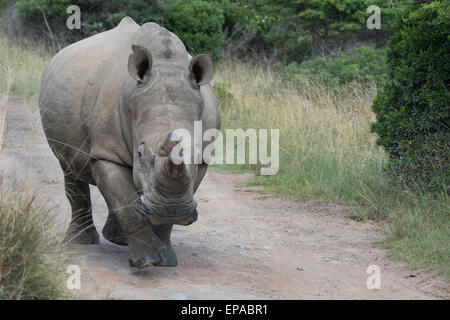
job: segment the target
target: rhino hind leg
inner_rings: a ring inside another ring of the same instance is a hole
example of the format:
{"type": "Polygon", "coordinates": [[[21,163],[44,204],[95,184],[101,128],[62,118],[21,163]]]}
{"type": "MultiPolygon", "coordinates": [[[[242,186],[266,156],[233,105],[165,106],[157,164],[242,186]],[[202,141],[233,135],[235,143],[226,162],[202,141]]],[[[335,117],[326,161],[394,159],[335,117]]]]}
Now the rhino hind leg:
{"type": "Polygon", "coordinates": [[[128,240],[119,223],[115,215],[115,214],[110,212],[106,221],[105,225],[102,230],[102,233],[105,239],[115,244],[123,246],[127,246],[128,244],[128,240]]]}
{"type": "Polygon", "coordinates": [[[174,225],[160,225],[156,226],[152,226],[153,230],[155,233],[159,238],[166,246],[168,250],[168,254],[162,259],[157,263],[154,265],[157,266],[173,267],[177,266],[177,258],[174,250],[172,246],[170,238],[173,226],[174,225]]]}
{"type": "Polygon", "coordinates": [[[83,244],[99,244],[99,236],[92,220],[92,206],[90,196],[89,184],[80,180],[76,179],[70,174],[65,174],[65,187],[66,195],[70,203],[72,211],[72,217],[67,232],[66,230],[65,242],[69,242],[83,244]]]}

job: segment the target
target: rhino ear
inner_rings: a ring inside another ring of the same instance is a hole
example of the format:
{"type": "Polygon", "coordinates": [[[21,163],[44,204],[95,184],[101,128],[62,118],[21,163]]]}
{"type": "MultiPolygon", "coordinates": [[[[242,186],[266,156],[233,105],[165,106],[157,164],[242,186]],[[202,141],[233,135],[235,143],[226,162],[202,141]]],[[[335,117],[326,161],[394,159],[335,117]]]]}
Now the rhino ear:
{"type": "Polygon", "coordinates": [[[200,54],[191,59],[189,67],[190,71],[193,75],[196,81],[199,86],[207,84],[212,80],[214,70],[213,69],[213,65],[212,60],[210,54],[200,54]]]}
{"type": "Polygon", "coordinates": [[[128,64],[128,69],[131,76],[139,82],[144,82],[144,77],[147,72],[151,69],[152,63],[152,57],[150,52],[145,48],[141,46],[137,45],[132,45],[133,53],[129,55],[128,64]]]}

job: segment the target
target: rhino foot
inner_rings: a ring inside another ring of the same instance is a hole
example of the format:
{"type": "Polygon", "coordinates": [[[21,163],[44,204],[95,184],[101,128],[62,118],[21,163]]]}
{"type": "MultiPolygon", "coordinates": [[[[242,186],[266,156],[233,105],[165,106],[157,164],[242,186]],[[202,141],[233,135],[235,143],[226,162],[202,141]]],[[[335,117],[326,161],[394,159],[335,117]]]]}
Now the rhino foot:
{"type": "Polygon", "coordinates": [[[130,267],[135,267],[139,269],[154,265],[161,263],[169,253],[168,248],[152,233],[151,228],[147,229],[147,228],[140,231],[139,233],[128,236],[129,254],[129,263],[130,267]],[[154,237],[150,236],[153,235],[154,237]]]}
{"type": "Polygon", "coordinates": [[[68,229],[65,236],[64,242],[67,242],[81,244],[99,244],[99,235],[94,226],[83,229],[82,230],[79,226],[72,224],[71,224],[68,229]]]}
{"type": "Polygon", "coordinates": [[[109,214],[108,218],[102,230],[102,233],[105,239],[115,244],[123,246],[127,246],[128,244],[128,240],[122,229],[119,224],[115,215],[111,214],[109,214]]]}
{"type": "Polygon", "coordinates": [[[131,267],[135,267],[139,269],[154,265],[159,265],[160,262],[164,260],[169,251],[165,247],[158,250],[160,251],[157,252],[152,252],[144,254],[139,255],[139,253],[134,252],[134,254],[130,254],[129,261],[129,266],[131,267]]]}
{"type": "Polygon", "coordinates": [[[177,257],[171,243],[170,237],[172,230],[173,225],[160,225],[158,226],[152,226],[153,229],[155,233],[167,248],[168,249],[168,253],[162,260],[155,264],[155,266],[168,267],[176,267],[177,265],[177,257]]]}
{"type": "Polygon", "coordinates": [[[162,259],[157,263],[156,262],[155,266],[172,267],[176,267],[177,265],[177,258],[175,253],[173,250],[169,250],[169,253],[162,259]]]}

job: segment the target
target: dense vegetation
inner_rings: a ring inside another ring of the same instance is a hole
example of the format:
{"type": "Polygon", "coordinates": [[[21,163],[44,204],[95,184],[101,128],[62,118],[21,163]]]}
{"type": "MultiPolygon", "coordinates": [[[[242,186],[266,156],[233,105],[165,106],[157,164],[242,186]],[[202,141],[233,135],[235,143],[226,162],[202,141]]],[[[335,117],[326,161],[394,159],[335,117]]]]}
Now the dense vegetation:
{"type": "Polygon", "coordinates": [[[234,0],[177,0],[155,1],[121,0],[102,1],[88,0],[71,1],[67,0],[16,0],[17,14],[29,33],[41,38],[42,32],[47,33],[51,30],[65,41],[71,42],[113,27],[124,17],[128,15],[141,24],[148,21],[154,21],[166,27],[180,36],[193,52],[210,51],[217,55],[221,50],[240,55],[263,54],[277,61],[292,62],[300,62],[310,57],[321,56],[336,56],[341,52],[347,52],[361,42],[382,46],[392,32],[391,27],[397,16],[405,15],[407,8],[402,7],[395,10],[387,8],[388,1],[346,0],[327,1],[319,0],[308,1],[292,0],[275,1],[261,0],[238,1],[234,0]],[[382,7],[383,21],[383,28],[379,30],[368,30],[364,22],[370,14],[366,12],[367,6],[377,4],[382,7]],[[66,10],[69,5],[77,5],[81,8],[82,18],[82,28],[78,30],[68,30],[65,24],[68,14],[66,10]]]}
{"type": "MultiPolygon", "coordinates": [[[[332,201],[345,204],[351,217],[355,219],[387,220],[389,232],[385,244],[393,258],[408,262],[412,266],[437,266],[445,276],[450,277],[449,244],[450,235],[449,166],[449,24],[449,1],[387,6],[390,1],[340,0],[282,0],[278,1],[262,0],[177,0],[155,1],[123,0],[100,1],[90,0],[16,0],[17,14],[21,21],[22,31],[29,38],[20,46],[12,46],[2,39],[5,49],[0,51],[0,59],[8,61],[12,94],[37,99],[41,71],[52,52],[69,43],[113,27],[127,14],[140,24],[154,20],[179,35],[192,53],[212,52],[218,64],[213,86],[221,103],[224,127],[255,128],[280,128],[281,167],[278,175],[258,178],[248,185],[263,185],[275,193],[311,200],[332,201]],[[82,29],[68,31],[65,24],[68,16],[65,9],[72,4],[80,5],[82,12],[82,29]],[[381,30],[367,30],[365,21],[370,14],[365,11],[373,3],[381,7],[381,30]],[[34,39],[47,40],[50,50],[28,44],[34,39]]],[[[0,77],[0,84],[5,84],[8,77],[0,77]]],[[[0,0],[0,10],[7,8],[0,0]]]]}
{"type": "Polygon", "coordinates": [[[293,62],[288,64],[278,63],[276,65],[278,71],[284,80],[289,81],[297,81],[306,78],[311,80],[331,87],[338,88],[341,86],[355,81],[361,83],[368,85],[374,84],[378,86],[382,86],[387,78],[388,68],[385,62],[385,50],[362,45],[351,49],[350,54],[340,52],[337,57],[323,57],[319,56],[306,60],[300,64],[293,62]]]}
{"type": "Polygon", "coordinates": [[[163,1],[117,0],[106,1],[84,0],[73,1],[65,0],[16,0],[17,14],[27,37],[36,38],[42,41],[42,34],[46,34],[50,45],[58,49],[67,44],[116,26],[123,17],[130,16],[140,24],[150,21],[154,21],[164,26],[178,35],[193,54],[204,52],[211,52],[215,59],[231,55],[246,60],[259,61],[262,55],[273,62],[278,62],[278,67],[285,73],[294,78],[308,72],[317,79],[343,83],[355,80],[374,81],[379,87],[387,76],[387,68],[384,61],[384,46],[394,27],[401,17],[405,17],[415,6],[399,6],[392,9],[387,0],[339,0],[333,1],[315,0],[311,1],[293,0],[274,1],[266,0],[250,0],[246,1],[232,0],[167,0],[163,1]],[[81,30],[67,30],[66,21],[69,15],[66,10],[69,5],[78,5],[82,11],[81,30]],[[369,30],[366,26],[366,20],[370,15],[367,11],[367,6],[375,4],[381,6],[382,29],[369,30]],[[374,49],[368,51],[367,46],[374,49]]]}
{"type": "Polygon", "coordinates": [[[387,53],[390,71],[389,80],[384,89],[380,91],[374,103],[374,110],[377,115],[377,120],[373,125],[373,131],[379,135],[378,143],[389,153],[391,161],[399,177],[411,184],[411,182],[424,184],[433,189],[449,186],[450,178],[450,93],[449,89],[450,79],[450,7],[448,3],[433,3],[414,12],[405,20],[400,29],[390,40],[387,53]]]}

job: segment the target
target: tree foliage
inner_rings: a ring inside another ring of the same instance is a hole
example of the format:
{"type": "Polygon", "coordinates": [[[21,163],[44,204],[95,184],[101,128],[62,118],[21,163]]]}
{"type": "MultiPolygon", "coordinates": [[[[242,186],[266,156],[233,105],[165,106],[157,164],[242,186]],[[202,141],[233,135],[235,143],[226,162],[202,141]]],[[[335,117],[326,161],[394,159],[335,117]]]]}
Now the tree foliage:
{"type": "Polygon", "coordinates": [[[98,33],[115,27],[123,17],[130,16],[139,24],[151,21],[158,23],[178,35],[192,54],[203,52],[211,52],[216,60],[224,53],[257,60],[265,56],[269,61],[281,62],[287,66],[278,66],[281,71],[295,77],[307,73],[316,78],[324,78],[341,83],[345,83],[356,79],[364,81],[369,80],[380,86],[386,74],[383,49],[389,36],[393,34],[397,24],[419,5],[390,5],[391,0],[246,0],[110,0],[106,1],[88,0],[16,0],[17,12],[29,35],[33,35],[42,42],[42,34],[48,34],[53,42],[53,38],[61,42],[60,47],[98,33]],[[66,26],[67,7],[73,3],[81,8],[81,30],[68,30],[66,26]],[[367,30],[366,19],[372,14],[367,12],[368,6],[376,4],[381,8],[381,30],[367,30]],[[57,35],[51,38],[51,32],[57,35]]]}
{"type": "Polygon", "coordinates": [[[394,9],[388,6],[389,0],[278,0],[156,0],[149,1],[135,0],[111,0],[107,1],[85,0],[16,0],[18,14],[22,22],[32,30],[37,29],[41,32],[47,32],[43,19],[44,14],[54,32],[64,36],[70,43],[95,33],[112,28],[125,16],[130,16],[139,23],[154,21],[177,33],[196,52],[213,50],[216,57],[225,43],[230,47],[237,46],[241,54],[261,53],[276,60],[300,62],[314,56],[336,56],[342,51],[348,51],[363,42],[379,46],[384,44],[387,37],[392,31],[392,24],[412,6],[399,6],[394,9]],[[82,13],[82,30],[66,30],[65,23],[68,16],[66,9],[70,4],[79,5],[82,13]],[[377,4],[382,8],[382,30],[367,30],[365,23],[370,14],[366,12],[368,5],[377,4]],[[232,39],[231,43],[225,40],[232,39]]]}
{"type": "Polygon", "coordinates": [[[337,87],[355,81],[368,84],[374,83],[379,87],[383,85],[387,77],[388,69],[385,59],[385,50],[379,49],[375,49],[372,45],[371,47],[362,45],[353,49],[347,54],[340,52],[337,57],[322,57],[320,56],[307,60],[300,64],[293,62],[287,65],[281,63],[277,64],[281,76],[286,80],[294,80],[299,77],[305,77],[311,80],[323,83],[330,87],[337,87]]]}
{"type": "Polygon", "coordinates": [[[248,6],[253,12],[249,24],[255,31],[255,38],[252,43],[253,46],[260,47],[266,52],[285,61],[301,61],[313,56],[337,56],[339,52],[355,47],[358,42],[372,42],[378,45],[383,44],[389,34],[390,26],[404,9],[393,10],[387,7],[388,1],[384,0],[375,1],[361,0],[335,0],[331,1],[319,0],[281,0],[276,2],[269,0],[248,0],[248,6]],[[366,19],[371,15],[366,12],[369,5],[377,4],[381,7],[384,24],[382,30],[367,30],[366,25],[366,19]]]}
{"type": "MultiPolygon", "coordinates": [[[[82,0],[17,0],[16,3],[18,15],[22,22],[30,31],[38,30],[40,34],[47,31],[46,20],[52,30],[69,43],[76,41],[96,33],[113,28],[126,16],[130,16],[139,24],[152,21],[160,24],[177,34],[193,52],[211,52],[217,58],[223,43],[224,37],[222,29],[225,21],[224,16],[224,11],[214,2],[199,0],[182,1],[178,0],[155,1],[129,0],[112,0],[108,1],[82,0]],[[81,30],[70,30],[66,29],[67,9],[70,5],[77,5],[81,8],[82,26],[81,30]]],[[[227,12],[231,12],[233,5],[227,5],[227,12]]]]}
{"type": "Polygon", "coordinates": [[[377,120],[372,126],[372,130],[378,134],[378,143],[383,146],[390,156],[393,165],[407,183],[418,178],[430,188],[436,188],[443,185],[450,185],[450,94],[449,90],[450,80],[450,7],[448,2],[435,2],[412,12],[389,41],[387,53],[388,65],[390,67],[389,80],[384,88],[378,95],[374,102],[373,109],[377,115],[377,120]]]}
{"type": "Polygon", "coordinates": [[[215,58],[218,58],[220,50],[224,41],[224,36],[222,31],[222,27],[224,23],[224,16],[223,12],[217,5],[200,0],[194,0],[189,2],[179,1],[174,4],[172,12],[169,18],[169,23],[174,33],[177,34],[194,55],[203,52],[211,52],[215,58]]]}

